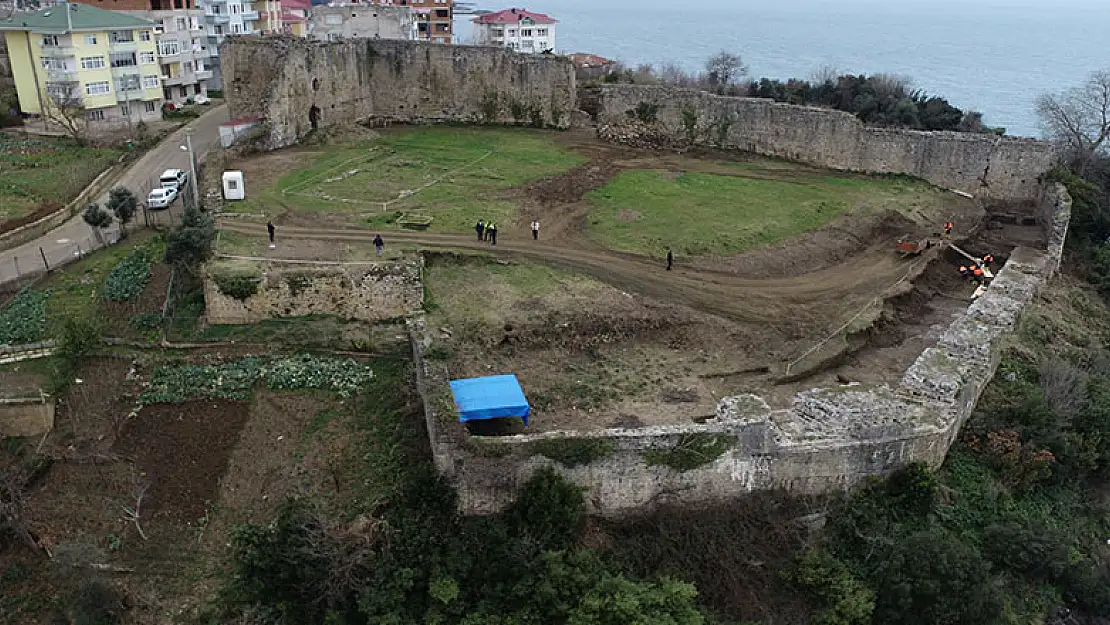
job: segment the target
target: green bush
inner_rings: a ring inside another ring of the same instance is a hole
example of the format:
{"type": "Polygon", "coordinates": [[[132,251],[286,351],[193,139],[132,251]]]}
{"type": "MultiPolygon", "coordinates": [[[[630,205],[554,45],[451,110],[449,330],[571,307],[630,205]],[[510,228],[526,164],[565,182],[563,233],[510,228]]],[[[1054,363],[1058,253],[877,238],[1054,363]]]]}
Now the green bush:
{"type": "Polygon", "coordinates": [[[110,585],[100,580],[93,580],[82,583],[74,594],[72,612],[74,625],[114,625],[123,621],[124,605],[120,593],[110,585]]]}
{"type": "Polygon", "coordinates": [[[139,296],[145,288],[151,277],[151,258],[149,250],[138,248],[133,251],[116,265],[106,278],[103,293],[103,298],[108,301],[120,302],[132,300],[139,296]]]}
{"type": "Polygon", "coordinates": [[[802,555],[787,574],[787,579],[815,600],[817,611],[812,620],[814,625],[869,625],[872,621],[876,597],[875,592],[854,576],[848,566],[824,550],[809,550],[802,555]]]}
{"type": "Polygon", "coordinates": [[[11,345],[31,343],[43,340],[45,334],[46,320],[46,303],[48,296],[46,292],[24,289],[17,294],[0,312],[0,345],[11,345]]]}
{"type": "Polygon", "coordinates": [[[506,518],[513,532],[534,536],[548,549],[565,549],[573,545],[585,521],[582,490],[567,481],[553,469],[545,467],[536,472],[525,484],[516,501],[506,514],[506,518]]]}
{"type": "Polygon", "coordinates": [[[154,313],[150,314],[134,315],[129,318],[129,325],[139,331],[147,331],[160,329],[164,321],[164,316],[160,313],[154,313]]]}
{"type": "Polygon", "coordinates": [[[546,439],[538,441],[532,444],[533,452],[560,463],[568,467],[587,465],[611,455],[615,450],[615,444],[610,440],[595,438],[561,438],[559,439],[546,439]]]}
{"type": "Polygon", "coordinates": [[[224,295],[240,301],[245,301],[258,292],[260,282],[260,278],[254,276],[240,275],[215,275],[213,279],[220,293],[224,295]]]}
{"type": "Polygon", "coordinates": [[[735,444],[735,438],[729,435],[705,433],[687,433],[681,436],[675,446],[664,449],[655,449],[647,451],[644,455],[645,461],[648,466],[666,466],[678,472],[684,472],[696,469],[709,464],[717,459],[728,449],[735,444]]]}

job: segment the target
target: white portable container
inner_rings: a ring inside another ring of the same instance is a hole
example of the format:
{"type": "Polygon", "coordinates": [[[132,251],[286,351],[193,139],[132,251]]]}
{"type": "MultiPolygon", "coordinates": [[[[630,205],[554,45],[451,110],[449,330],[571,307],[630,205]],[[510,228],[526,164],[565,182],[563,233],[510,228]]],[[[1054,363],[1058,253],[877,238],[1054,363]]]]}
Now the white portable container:
{"type": "Polygon", "coordinates": [[[225,171],[222,175],[223,196],[227,200],[241,200],[245,199],[245,190],[243,173],[240,171],[225,171]]]}

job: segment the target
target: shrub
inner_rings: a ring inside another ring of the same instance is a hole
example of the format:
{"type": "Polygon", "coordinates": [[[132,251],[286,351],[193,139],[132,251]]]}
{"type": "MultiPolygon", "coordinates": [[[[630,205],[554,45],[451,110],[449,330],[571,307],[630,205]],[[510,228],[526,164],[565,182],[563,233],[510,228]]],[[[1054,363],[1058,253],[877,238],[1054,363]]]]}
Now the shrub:
{"type": "Polygon", "coordinates": [[[696,469],[713,462],[735,443],[735,438],[729,435],[705,433],[684,433],[674,447],[663,449],[655,449],[647,451],[644,455],[645,461],[648,466],[666,466],[678,472],[684,472],[696,469]]]}
{"type": "Polygon", "coordinates": [[[151,259],[148,250],[139,248],[133,251],[115,266],[106,278],[103,293],[103,298],[108,301],[122,302],[132,300],[139,296],[145,288],[151,277],[151,259]]]}
{"type": "Polygon", "coordinates": [[[891,475],[886,484],[886,489],[889,496],[898,507],[912,515],[926,515],[933,509],[938,489],[937,481],[934,475],[924,463],[915,462],[891,475]]]}
{"type": "Polygon", "coordinates": [[[595,438],[564,438],[560,439],[545,439],[533,443],[532,448],[534,452],[569,467],[587,465],[611,455],[615,449],[613,442],[605,439],[595,438]]]}
{"type": "Polygon", "coordinates": [[[215,275],[213,279],[220,293],[224,295],[240,301],[245,301],[258,292],[260,282],[260,278],[254,276],[240,275],[215,275]]]}
{"type": "Polygon", "coordinates": [[[582,490],[569,482],[553,469],[545,467],[532,476],[523,487],[516,501],[506,514],[506,519],[516,534],[533,536],[547,551],[565,549],[573,545],[585,521],[582,490]]]}
{"type": "Polygon", "coordinates": [[[870,625],[876,598],[875,592],[853,576],[847,565],[823,550],[809,550],[801,556],[787,575],[787,579],[815,600],[818,610],[813,619],[814,625],[870,625]]]}
{"type": "Polygon", "coordinates": [[[134,315],[129,318],[129,325],[138,330],[145,331],[161,329],[164,319],[161,313],[153,313],[151,314],[134,315]]]}
{"type": "Polygon", "coordinates": [[[73,625],[114,625],[121,622],[124,610],[124,604],[121,596],[118,591],[108,584],[99,580],[91,580],[83,583],[76,591],[73,598],[73,625]]]}
{"type": "Polygon", "coordinates": [[[48,296],[46,292],[24,289],[17,294],[0,312],[0,345],[9,345],[29,343],[41,341],[44,337],[46,324],[46,301],[48,296]]]}
{"type": "Polygon", "coordinates": [[[1038,372],[1038,380],[1044,393],[1045,400],[1050,408],[1058,415],[1067,419],[1074,417],[1087,405],[1089,376],[1077,367],[1068,362],[1053,358],[1049,358],[1041,361],[1038,372]]]}
{"type": "Polygon", "coordinates": [[[640,101],[634,110],[634,116],[640,121],[646,124],[651,124],[656,122],[659,109],[658,104],[640,101]]]}
{"type": "Polygon", "coordinates": [[[165,261],[185,268],[192,271],[211,256],[213,243],[215,236],[215,224],[213,219],[208,215],[201,212],[198,208],[190,206],[184,211],[181,224],[167,235],[166,242],[165,261]]]}

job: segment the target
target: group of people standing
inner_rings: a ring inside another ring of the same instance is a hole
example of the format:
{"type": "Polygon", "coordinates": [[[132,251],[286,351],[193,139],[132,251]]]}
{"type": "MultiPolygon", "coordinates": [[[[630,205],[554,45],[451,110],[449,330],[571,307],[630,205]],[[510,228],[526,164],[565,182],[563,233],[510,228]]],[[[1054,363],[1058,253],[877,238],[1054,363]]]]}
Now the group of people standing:
{"type": "MultiPolygon", "coordinates": [[[[487,241],[492,245],[496,245],[498,231],[496,222],[489,220],[479,220],[475,226],[478,241],[483,242],[487,241]]],[[[540,225],[538,220],[531,221],[531,231],[533,240],[538,240],[540,225]]]]}

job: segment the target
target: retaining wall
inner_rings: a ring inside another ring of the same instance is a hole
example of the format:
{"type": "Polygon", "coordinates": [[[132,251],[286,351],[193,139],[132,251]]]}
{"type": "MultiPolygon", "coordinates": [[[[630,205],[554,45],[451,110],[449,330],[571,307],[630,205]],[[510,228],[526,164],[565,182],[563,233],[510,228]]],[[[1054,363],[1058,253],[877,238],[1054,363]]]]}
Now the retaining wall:
{"type": "Polygon", "coordinates": [[[258,292],[242,301],[221,292],[216,275],[222,271],[217,263],[205,277],[204,286],[207,322],[214,324],[247,324],[273,318],[315,315],[334,315],[347,319],[373,322],[410,315],[421,308],[423,298],[419,262],[415,261],[341,265],[256,263],[254,271],[246,270],[243,261],[236,261],[235,275],[257,276],[258,292]]]}
{"type": "Polygon", "coordinates": [[[310,133],[313,128],[371,121],[521,124],[568,128],[576,94],[574,66],[563,57],[517,53],[501,47],[454,46],[422,42],[364,39],[322,42],[293,37],[232,37],[221,45],[219,53],[227,101],[232,119],[254,117],[262,119],[269,136],[267,149],[289,146],[310,133]]]}
{"type": "Polygon", "coordinates": [[[943,188],[956,189],[987,198],[1003,200],[1036,200],[1040,192],[1040,177],[1051,167],[1056,155],[1051,143],[1028,139],[982,134],[946,132],[927,132],[869,127],[852,114],[830,109],[783,104],[764,99],[717,96],[697,90],[656,86],[602,85],[598,105],[599,133],[608,140],[633,144],[694,145],[739,150],[841,170],[877,173],[902,173],[919,177],[943,188]]]}
{"type": "Polygon", "coordinates": [[[491,438],[470,436],[456,420],[442,365],[426,362],[422,352],[431,342],[421,319],[409,321],[420,389],[426,406],[426,422],[437,468],[457,486],[461,511],[480,514],[497,512],[511,503],[520,487],[539,467],[552,466],[586,491],[586,502],[593,514],[616,516],[670,502],[701,503],[736,497],[758,489],[785,489],[799,493],[816,493],[847,488],[868,477],[886,475],[914,461],[939,466],[986,385],[992,380],[1000,360],[1002,338],[1015,329],[1023,310],[1057,269],[1072,203],[1061,185],[1042,193],[1040,210],[1050,217],[1050,240],[1047,250],[1016,249],[985,293],[951,324],[936,345],[923,351],[896,386],[818,388],[799,393],[789,409],[773,410],[757,395],[728,396],[719,403],[715,418],[707,423],[584,432],[559,432],[491,438]],[[703,466],[675,468],[659,459],[678,453],[701,440],[723,436],[724,446],[703,466]],[[569,460],[588,446],[596,457],[580,466],[569,460]]]}

